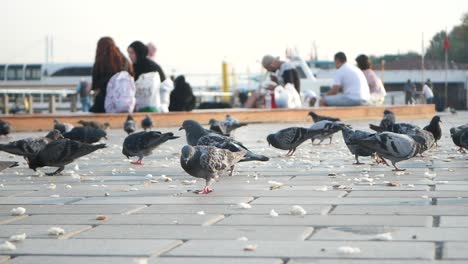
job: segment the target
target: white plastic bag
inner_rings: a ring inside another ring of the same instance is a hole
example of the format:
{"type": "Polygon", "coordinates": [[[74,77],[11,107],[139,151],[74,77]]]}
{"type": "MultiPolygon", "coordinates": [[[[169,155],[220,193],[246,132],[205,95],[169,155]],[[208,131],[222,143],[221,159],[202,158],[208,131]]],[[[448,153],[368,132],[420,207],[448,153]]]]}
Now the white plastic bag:
{"type": "Polygon", "coordinates": [[[122,71],[112,76],[108,83],[106,88],[105,109],[106,113],[128,113],[133,112],[135,105],[135,83],[133,77],[126,71],[122,71]]]}
{"type": "Polygon", "coordinates": [[[160,78],[158,72],[148,72],[150,73],[141,74],[137,81],[135,82],[136,90],[135,96],[136,100],[136,105],[135,107],[136,111],[140,111],[143,108],[150,107],[154,107],[159,111],[161,106],[160,99],[160,78]]]}

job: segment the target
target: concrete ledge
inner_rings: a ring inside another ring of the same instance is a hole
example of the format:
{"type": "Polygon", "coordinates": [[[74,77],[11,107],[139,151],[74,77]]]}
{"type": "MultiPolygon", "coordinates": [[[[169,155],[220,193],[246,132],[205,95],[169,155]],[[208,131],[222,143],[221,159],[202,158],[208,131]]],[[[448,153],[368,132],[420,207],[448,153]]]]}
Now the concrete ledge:
{"type": "MultiPolygon", "coordinates": [[[[156,127],[180,126],[185,119],[193,119],[206,124],[210,118],[223,119],[225,118],[226,113],[230,113],[242,122],[262,123],[283,122],[309,122],[308,112],[313,111],[321,115],[325,115],[337,117],[345,121],[350,120],[381,119],[384,109],[390,109],[401,119],[430,118],[435,114],[435,109],[434,105],[416,105],[412,106],[387,106],[339,107],[309,108],[299,109],[228,109],[204,110],[198,110],[191,112],[149,113],[153,119],[156,127]]],[[[80,119],[102,122],[109,122],[112,128],[121,128],[126,118],[127,114],[99,114],[77,113],[70,113],[71,114],[9,115],[4,115],[0,119],[9,122],[15,131],[35,131],[48,130],[53,127],[53,120],[55,119],[76,125],[80,119]]],[[[140,123],[147,113],[134,113],[133,115],[136,122],[140,123]]]]}

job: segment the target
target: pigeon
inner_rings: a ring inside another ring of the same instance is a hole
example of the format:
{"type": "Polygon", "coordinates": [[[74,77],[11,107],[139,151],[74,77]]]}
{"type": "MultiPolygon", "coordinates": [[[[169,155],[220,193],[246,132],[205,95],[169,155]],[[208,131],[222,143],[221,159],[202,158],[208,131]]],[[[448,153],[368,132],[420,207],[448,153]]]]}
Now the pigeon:
{"type": "Polygon", "coordinates": [[[249,124],[240,122],[239,121],[228,114],[225,120],[220,122],[220,129],[222,130],[223,134],[227,136],[231,136],[231,133],[237,129],[244,126],[246,126],[249,124]]]}
{"type": "Polygon", "coordinates": [[[311,130],[319,132],[320,133],[315,133],[315,135],[311,140],[313,145],[315,140],[319,140],[321,141],[317,144],[321,144],[324,140],[328,138],[330,140],[328,144],[331,144],[333,135],[342,129],[342,123],[333,122],[333,121],[324,120],[315,123],[308,129],[311,130]]]}
{"type": "Polygon", "coordinates": [[[195,146],[199,145],[204,146],[214,146],[223,149],[227,149],[233,152],[242,151],[247,151],[244,157],[241,161],[267,161],[270,159],[263,155],[256,154],[247,149],[242,143],[233,139],[232,138],[214,133],[211,133],[202,127],[197,121],[191,120],[185,120],[179,130],[185,130],[186,134],[186,140],[188,145],[195,146]]]}
{"type": "Polygon", "coordinates": [[[439,123],[441,123],[440,116],[436,115],[431,119],[430,124],[424,127],[423,129],[432,133],[434,137],[436,146],[437,146],[437,141],[441,139],[442,133],[442,131],[439,123]]]}
{"type": "Polygon", "coordinates": [[[215,119],[211,119],[209,120],[210,130],[219,134],[221,134],[227,136],[231,136],[231,133],[238,128],[248,125],[247,123],[242,123],[228,114],[227,116],[226,114],[226,119],[222,121],[219,121],[215,119]]]}
{"type": "Polygon", "coordinates": [[[384,127],[376,126],[371,124],[369,125],[370,129],[371,129],[377,132],[390,132],[402,134],[406,134],[413,133],[411,132],[418,129],[422,129],[420,127],[412,124],[406,123],[395,123],[388,126],[383,128],[384,127]]]}
{"type": "Polygon", "coordinates": [[[54,119],[54,125],[53,129],[59,130],[61,134],[63,134],[72,130],[74,126],[68,123],[62,123],[60,122],[56,119],[54,119]]]}
{"type": "Polygon", "coordinates": [[[311,116],[315,124],[316,123],[322,121],[329,121],[334,122],[341,121],[339,120],[341,119],[337,118],[326,116],[319,115],[312,111],[307,115],[311,116]]]}
{"type": "Polygon", "coordinates": [[[396,122],[395,115],[393,112],[387,109],[382,113],[384,114],[383,118],[378,126],[371,124],[369,124],[370,128],[373,130],[378,132],[389,131],[390,127],[396,122]]]}
{"type": "Polygon", "coordinates": [[[101,140],[101,138],[106,138],[107,134],[104,130],[87,126],[83,126],[85,127],[75,127],[69,132],[64,133],[63,136],[65,138],[91,144],[97,142],[101,140]]]}
{"type": "Polygon", "coordinates": [[[59,167],[56,171],[52,173],[48,173],[45,175],[51,176],[59,174],[60,172],[64,170],[65,165],[71,163],[76,159],[91,153],[99,149],[105,148],[107,146],[104,144],[98,144],[94,145],[72,140],[64,139],[58,139],[46,145],[36,156],[29,160],[29,167],[35,171],[39,167],[49,166],[52,167],[59,167]]]}
{"type": "Polygon", "coordinates": [[[0,136],[7,136],[11,131],[11,127],[9,122],[4,121],[0,120],[0,136]]]}
{"type": "Polygon", "coordinates": [[[154,125],[153,121],[149,115],[146,115],[144,119],[141,122],[141,126],[144,130],[145,132],[148,128],[148,130],[152,130],[151,129],[154,125]]]}
{"type": "Polygon", "coordinates": [[[420,152],[421,145],[408,135],[399,134],[391,132],[382,132],[370,136],[364,139],[358,140],[358,144],[374,151],[380,156],[389,159],[394,167],[394,171],[402,171],[405,169],[401,169],[396,166],[396,163],[401,161],[410,159],[420,152]]]}
{"type": "Polygon", "coordinates": [[[228,170],[233,170],[235,164],[244,158],[248,151],[244,150],[233,152],[226,149],[222,149],[212,146],[197,146],[185,145],[181,151],[180,163],[182,168],[190,175],[197,178],[204,178],[206,182],[205,188],[197,193],[203,194],[207,194],[213,191],[211,187],[212,182],[218,178],[222,173],[228,170]]]}
{"type": "Polygon", "coordinates": [[[420,154],[420,156],[423,156],[423,153],[428,150],[433,149],[431,148],[435,145],[436,141],[432,133],[426,130],[420,129],[414,129],[416,130],[411,130],[407,135],[409,136],[418,143],[419,143],[421,147],[420,148],[417,154],[420,154]]]}
{"type": "Polygon", "coordinates": [[[6,144],[0,144],[0,150],[12,154],[22,156],[27,160],[31,159],[33,157],[43,149],[49,143],[55,140],[63,138],[62,134],[58,130],[54,129],[48,133],[45,137],[35,138],[27,138],[15,141],[10,142],[6,144]]]}
{"type": "Polygon", "coordinates": [[[106,130],[106,129],[110,128],[110,124],[108,122],[102,123],[94,121],[90,121],[80,120],[77,122],[82,125],[84,127],[90,127],[98,129],[106,130]]]}
{"type": "Polygon", "coordinates": [[[468,139],[467,141],[468,133],[468,125],[461,125],[463,126],[453,127],[450,130],[451,137],[454,144],[459,147],[458,151],[461,152],[466,153],[465,149],[468,149],[468,139]]]}
{"type": "Polygon", "coordinates": [[[124,124],[124,131],[129,135],[133,133],[138,129],[137,126],[136,122],[134,120],[132,115],[130,114],[129,114],[124,124]]]}
{"type": "Polygon", "coordinates": [[[345,143],[350,151],[355,157],[356,161],[355,165],[357,165],[364,164],[359,161],[359,156],[372,156],[375,152],[375,151],[364,146],[358,144],[359,139],[360,140],[365,139],[375,134],[366,131],[358,130],[353,130],[351,127],[347,126],[343,126],[342,131],[342,133],[345,143]]]}
{"type": "Polygon", "coordinates": [[[15,161],[0,161],[0,171],[2,171],[8,168],[10,168],[14,167],[19,166],[19,163],[15,161]]]}
{"type": "Polygon", "coordinates": [[[288,150],[287,156],[292,156],[296,150],[297,147],[304,142],[309,139],[311,139],[319,133],[321,132],[317,130],[310,130],[306,128],[298,127],[290,127],[281,130],[273,134],[269,134],[267,137],[267,142],[274,147],[280,149],[284,150],[288,150]]]}
{"type": "Polygon", "coordinates": [[[139,159],[131,164],[142,165],[142,160],[144,156],[151,155],[153,150],[162,144],[169,140],[180,138],[172,133],[163,133],[156,131],[149,131],[147,132],[143,131],[141,132],[135,133],[128,136],[124,140],[122,153],[128,158],[130,157],[137,156],[139,159]]]}
{"type": "Polygon", "coordinates": [[[220,127],[220,121],[219,121],[215,119],[210,119],[209,122],[210,128],[208,129],[212,132],[214,132],[218,134],[223,134],[223,132],[220,127]]]}

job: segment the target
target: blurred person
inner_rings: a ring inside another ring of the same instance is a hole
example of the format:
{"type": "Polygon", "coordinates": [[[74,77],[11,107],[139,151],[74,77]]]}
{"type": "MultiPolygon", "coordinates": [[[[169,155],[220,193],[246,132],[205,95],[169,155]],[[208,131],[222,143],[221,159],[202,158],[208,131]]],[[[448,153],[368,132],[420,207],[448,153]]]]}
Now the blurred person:
{"type": "Polygon", "coordinates": [[[329,91],[320,101],[320,106],[355,106],[368,105],[370,98],[370,90],[366,78],[361,70],[360,70],[355,66],[347,63],[346,55],[342,52],[335,53],[334,59],[337,70],[335,74],[332,88],[329,91]]]}
{"type": "Polygon", "coordinates": [[[185,79],[185,75],[181,75],[176,77],[174,81],[174,88],[170,95],[170,100],[169,111],[173,112],[174,111],[192,111],[195,107],[196,99],[194,95],[191,87],[189,83],[185,79]]]}
{"type": "Polygon", "coordinates": [[[155,59],[156,57],[157,48],[155,44],[152,42],[150,42],[146,45],[148,49],[148,58],[150,59],[156,64],[157,70],[156,70],[159,74],[161,82],[163,82],[167,79],[166,78],[165,74],[161,66],[157,63],[155,59]]]}
{"type": "Polygon", "coordinates": [[[434,98],[434,96],[432,88],[430,86],[430,81],[428,81],[423,85],[422,92],[425,98],[426,102],[426,104],[433,104],[434,98]]]}
{"type": "Polygon", "coordinates": [[[108,37],[103,37],[98,41],[96,50],[95,59],[92,72],[92,81],[91,88],[95,94],[95,98],[94,103],[90,110],[91,112],[98,113],[105,113],[105,102],[107,85],[112,76],[122,71],[126,71],[131,75],[133,75],[133,70],[132,66],[119,49],[112,38],[108,37]]]}
{"type": "Polygon", "coordinates": [[[77,87],[77,92],[80,96],[80,99],[83,113],[84,112],[89,112],[90,106],[90,101],[91,87],[89,83],[85,80],[82,78],[79,83],[77,87]]]}
{"type": "Polygon", "coordinates": [[[378,105],[383,105],[386,94],[386,91],[383,84],[381,80],[375,73],[371,68],[371,63],[368,56],[362,54],[357,57],[356,60],[358,68],[361,69],[365,76],[370,90],[370,98],[371,104],[378,105]]]}
{"type": "Polygon", "coordinates": [[[129,46],[127,50],[129,57],[133,64],[133,68],[135,73],[136,99],[136,111],[141,112],[156,112],[160,111],[160,87],[161,81],[158,72],[159,67],[155,62],[148,58],[148,47],[140,41],[134,41],[129,46]]]}
{"type": "Polygon", "coordinates": [[[409,78],[404,86],[405,98],[405,104],[413,104],[415,99],[414,96],[416,92],[416,87],[409,78]]]}

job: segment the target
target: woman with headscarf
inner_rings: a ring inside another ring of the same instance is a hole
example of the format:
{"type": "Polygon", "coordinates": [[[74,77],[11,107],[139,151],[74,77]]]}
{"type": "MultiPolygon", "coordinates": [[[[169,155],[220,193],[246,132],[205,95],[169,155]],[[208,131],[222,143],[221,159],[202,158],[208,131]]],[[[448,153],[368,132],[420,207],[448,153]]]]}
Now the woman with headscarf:
{"type": "Polygon", "coordinates": [[[127,50],[131,61],[133,62],[133,67],[135,72],[136,88],[136,110],[140,112],[158,112],[160,105],[159,87],[161,82],[159,72],[161,69],[155,62],[148,58],[148,47],[140,41],[135,41],[129,45],[127,50]]]}
{"type": "Polygon", "coordinates": [[[191,87],[189,83],[185,81],[185,76],[181,75],[174,79],[174,90],[171,91],[170,100],[169,111],[190,111],[194,109],[196,100],[191,87]]]}
{"type": "Polygon", "coordinates": [[[126,71],[131,75],[133,75],[133,71],[132,66],[120,51],[111,37],[103,37],[98,41],[92,73],[92,82],[91,89],[94,91],[95,95],[94,103],[89,112],[100,113],[105,113],[105,102],[107,85],[112,76],[122,71],[126,71]]]}

